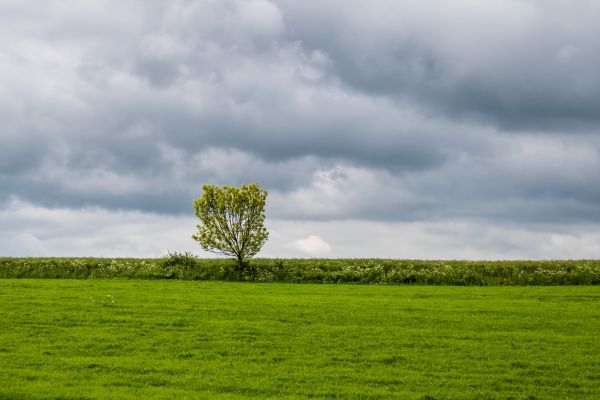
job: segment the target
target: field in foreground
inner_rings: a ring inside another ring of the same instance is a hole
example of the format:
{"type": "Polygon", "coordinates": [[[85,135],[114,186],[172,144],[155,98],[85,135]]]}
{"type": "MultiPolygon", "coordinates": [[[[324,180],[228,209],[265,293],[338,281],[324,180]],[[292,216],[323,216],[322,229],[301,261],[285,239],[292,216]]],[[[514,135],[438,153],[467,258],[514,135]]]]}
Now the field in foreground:
{"type": "Polygon", "coordinates": [[[600,399],[600,287],[467,287],[262,284],[219,282],[114,280],[0,280],[0,399],[196,399],[338,398],[353,399],[600,399]]]}

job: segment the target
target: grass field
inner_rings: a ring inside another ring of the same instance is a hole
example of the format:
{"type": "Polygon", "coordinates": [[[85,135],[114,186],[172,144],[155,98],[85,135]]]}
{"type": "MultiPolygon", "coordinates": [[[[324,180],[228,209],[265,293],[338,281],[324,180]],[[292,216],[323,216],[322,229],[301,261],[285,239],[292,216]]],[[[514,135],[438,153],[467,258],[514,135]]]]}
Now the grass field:
{"type": "Polygon", "coordinates": [[[370,399],[600,399],[600,286],[522,287],[485,287],[276,284],[150,280],[0,280],[0,399],[210,399],[325,398],[370,399]]]}

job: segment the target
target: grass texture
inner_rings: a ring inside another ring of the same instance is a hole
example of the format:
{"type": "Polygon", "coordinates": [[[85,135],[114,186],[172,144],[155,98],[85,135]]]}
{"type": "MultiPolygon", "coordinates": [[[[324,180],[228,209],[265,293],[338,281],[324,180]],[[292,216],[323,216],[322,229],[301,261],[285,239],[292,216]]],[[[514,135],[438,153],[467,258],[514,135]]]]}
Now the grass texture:
{"type": "Polygon", "coordinates": [[[483,287],[277,284],[151,280],[56,280],[3,279],[0,284],[0,399],[327,399],[600,399],[600,286],[526,287],[483,287]]]}
{"type": "Polygon", "coordinates": [[[214,280],[303,283],[339,283],[449,285],[600,285],[600,260],[542,261],[440,261],[361,259],[256,259],[247,264],[240,271],[230,259],[200,259],[188,254],[175,254],[160,259],[52,258],[0,258],[0,278],[118,278],[151,279],[214,280]]]}

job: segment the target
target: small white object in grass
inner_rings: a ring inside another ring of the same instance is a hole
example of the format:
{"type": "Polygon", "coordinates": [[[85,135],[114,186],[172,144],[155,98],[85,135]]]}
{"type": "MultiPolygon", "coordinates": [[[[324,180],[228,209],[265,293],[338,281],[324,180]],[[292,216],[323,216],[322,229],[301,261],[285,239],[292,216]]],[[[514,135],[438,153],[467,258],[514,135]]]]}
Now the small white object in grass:
{"type": "Polygon", "coordinates": [[[315,235],[309,235],[307,238],[299,239],[293,242],[294,247],[310,256],[319,256],[327,254],[331,251],[331,246],[323,239],[319,236],[315,235]]]}

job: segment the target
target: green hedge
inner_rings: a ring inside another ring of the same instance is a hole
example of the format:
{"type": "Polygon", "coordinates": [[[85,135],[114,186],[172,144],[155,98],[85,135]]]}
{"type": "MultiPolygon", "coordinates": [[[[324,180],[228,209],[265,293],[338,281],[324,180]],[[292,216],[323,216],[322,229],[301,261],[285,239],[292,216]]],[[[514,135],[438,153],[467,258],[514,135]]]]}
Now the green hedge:
{"type": "Polygon", "coordinates": [[[369,259],[254,259],[240,270],[233,261],[222,259],[201,259],[188,254],[175,253],[160,259],[102,258],[0,258],[0,278],[67,278],[82,279],[105,278],[161,279],[207,280],[238,280],[263,282],[324,283],[401,284],[440,285],[600,285],[600,260],[542,261],[438,261],[369,259]]]}

